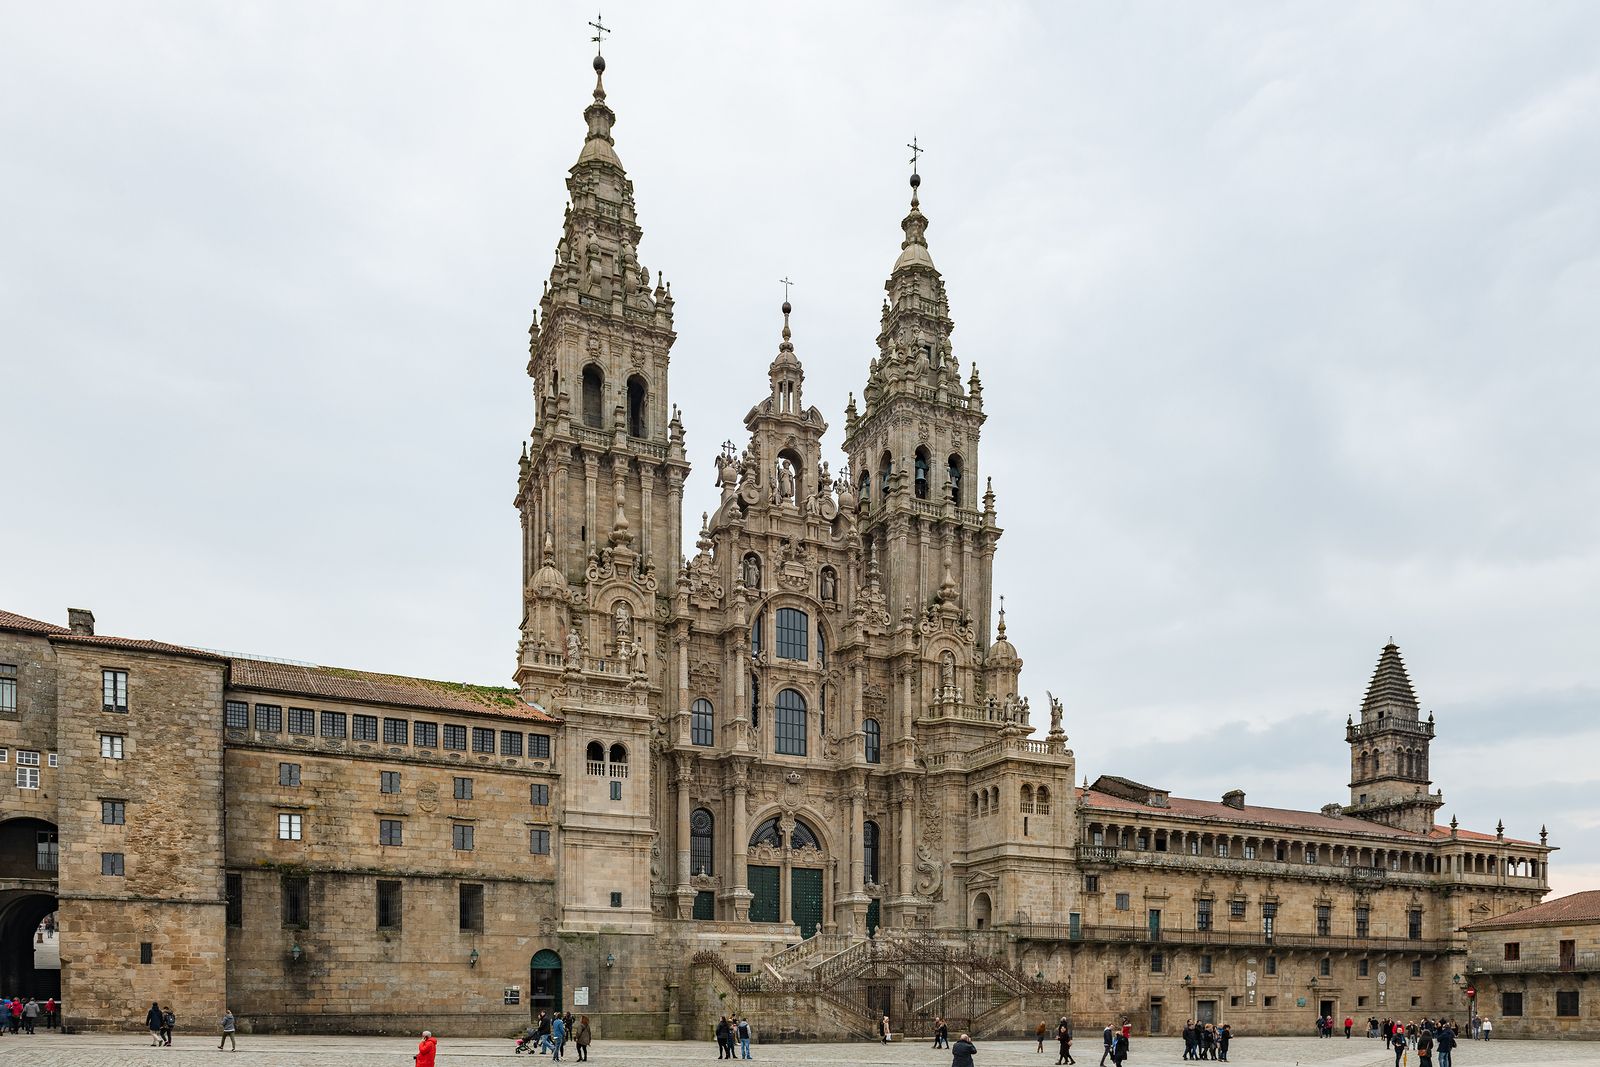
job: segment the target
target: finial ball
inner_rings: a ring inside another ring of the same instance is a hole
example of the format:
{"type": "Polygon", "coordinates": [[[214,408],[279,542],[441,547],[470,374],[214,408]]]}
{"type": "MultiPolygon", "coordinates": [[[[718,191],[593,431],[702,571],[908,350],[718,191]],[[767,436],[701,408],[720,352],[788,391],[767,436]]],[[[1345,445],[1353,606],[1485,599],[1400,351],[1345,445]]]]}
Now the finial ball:
{"type": "Polygon", "coordinates": [[[784,300],[781,310],[784,315],[790,315],[792,308],[791,304],[788,300],[784,300]]]}
{"type": "Polygon", "coordinates": [[[600,55],[596,55],[593,60],[593,68],[597,73],[603,73],[606,67],[605,59],[600,55]]]}
{"type": "Polygon", "coordinates": [[[913,172],[909,180],[910,186],[914,189],[920,188],[921,181],[920,174],[913,172]]]}

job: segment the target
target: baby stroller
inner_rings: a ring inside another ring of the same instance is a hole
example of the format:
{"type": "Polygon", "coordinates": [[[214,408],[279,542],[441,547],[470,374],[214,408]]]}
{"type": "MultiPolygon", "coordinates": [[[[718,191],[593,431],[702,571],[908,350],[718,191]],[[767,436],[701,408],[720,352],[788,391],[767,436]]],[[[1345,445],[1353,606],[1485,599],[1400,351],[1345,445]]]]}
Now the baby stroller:
{"type": "Polygon", "coordinates": [[[538,1035],[536,1029],[529,1027],[517,1040],[514,1050],[514,1054],[520,1054],[525,1052],[532,1054],[535,1050],[538,1035]]]}

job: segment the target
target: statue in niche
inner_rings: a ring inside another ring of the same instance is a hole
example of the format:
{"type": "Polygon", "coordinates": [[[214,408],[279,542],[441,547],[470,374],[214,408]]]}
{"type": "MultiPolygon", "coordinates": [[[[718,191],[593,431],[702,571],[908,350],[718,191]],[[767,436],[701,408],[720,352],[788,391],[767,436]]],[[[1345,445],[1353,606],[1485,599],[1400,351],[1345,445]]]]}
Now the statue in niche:
{"type": "Polygon", "coordinates": [[[635,636],[632,640],[630,651],[633,673],[644,674],[646,670],[646,660],[643,645],[639,637],[635,636]]]}
{"type": "Polygon", "coordinates": [[[821,572],[819,583],[820,599],[827,604],[835,601],[837,596],[837,584],[833,568],[824,568],[821,572]]]}
{"type": "Polygon", "coordinates": [[[581,659],[581,638],[578,631],[574,628],[569,630],[566,639],[566,659],[568,664],[572,666],[579,666],[581,659]]]}
{"type": "Polygon", "coordinates": [[[594,224],[590,221],[584,236],[585,277],[589,288],[596,289],[600,287],[603,276],[603,260],[601,247],[594,224]]]}
{"type": "Polygon", "coordinates": [[[955,686],[955,658],[952,651],[947,649],[941,655],[941,685],[948,688],[955,686]]]}
{"type": "Polygon", "coordinates": [[[759,589],[761,585],[761,570],[759,558],[756,554],[750,553],[745,556],[743,563],[743,584],[749,589],[759,589]]]}
{"type": "Polygon", "coordinates": [[[794,470],[787,458],[779,461],[777,473],[777,494],[776,499],[778,503],[785,503],[794,500],[796,480],[794,470]]]}
{"type": "Polygon", "coordinates": [[[614,638],[620,655],[627,648],[632,637],[632,620],[631,609],[627,602],[618,600],[614,610],[614,638]]]}

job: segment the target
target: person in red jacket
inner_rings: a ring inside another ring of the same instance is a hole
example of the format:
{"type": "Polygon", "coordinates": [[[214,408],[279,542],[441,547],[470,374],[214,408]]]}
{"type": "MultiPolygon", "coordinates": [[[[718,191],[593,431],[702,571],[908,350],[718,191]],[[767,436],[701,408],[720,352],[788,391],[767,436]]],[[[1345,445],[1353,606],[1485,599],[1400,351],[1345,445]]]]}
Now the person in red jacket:
{"type": "Polygon", "coordinates": [[[1344,1034],[1348,1041],[1351,1037],[1353,1026],[1353,1019],[1347,1016],[1344,1020],[1344,1034]]]}
{"type": "Polygon", "coordinates": [[[430,1031],[424,1031],[419,1046],[415,1059],[415,1067],[435,1067],[436,1047],[437,1043],[430,1031]]]}

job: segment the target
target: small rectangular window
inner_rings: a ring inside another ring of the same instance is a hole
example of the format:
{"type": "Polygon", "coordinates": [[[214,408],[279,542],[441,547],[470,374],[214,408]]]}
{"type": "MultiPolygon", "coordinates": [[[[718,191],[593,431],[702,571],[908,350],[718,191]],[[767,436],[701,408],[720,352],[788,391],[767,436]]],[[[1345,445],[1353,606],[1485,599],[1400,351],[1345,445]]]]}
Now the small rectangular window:
{"type": "Polygon", "coordinates": [[[1358,960],[1358,977],[1369,977],[1369,961],[1365,959],[1358,960]]]}
{"type": "Polygon", "coordinates": [[[1254,860],[1257,856],[1257,847],[1255,844],[1244,844],[1243,853],[1244,858],[1248,860],[1254,860]]]}
{"type": "Polygon", "coordinates": [[[273,704],[255,704],[255,722],[257,731],[277,733],[283,731],[283,711],[282,706],[273,704]]]}
{"type": "Polygon", "coordinates": [[[243,913],[243,894],[242,875],[238,873],[227,873],[225,876],[226,926],[236,928],[242,927],[243,913]]]}
{"type": "Polygon", "coordinates": [[[496,733],[493,729],[477,727],[472,727],[472,751],[481,754],[494,754],[496,750],[496,733]]]}
{"type": "Polygon", "coordinates": [[[398,819],[380,819],[380,845],[389,846],[403,846],[403,821],[398,819]]]}
{"type": "Polygon", "coordinates": [[[438,723],[420,722],[413,723],[413,742],[416,747],[427,749],[433,749],[438,748],[438,723]]]}
{"type": "Polygon", "coordinates": [[[458,851],[470,851],[474,849],[474,826],[467,824],[452,824],[452,838],[453,848],[458,851]]]}
{"type": "Polygon", "coordinates": [[[1130,910],[1130,895],[1127,893],[1117,893],[1115,896],[1115,909],[1119,911],[1126,911],[1130,910]]]}
{"type": "Polygon", "coordinates": [[[530,829],[530,853],[544,855],[550,853],[550,831],[546,829],[530,829]]]}
{"type": "Polygon", "coordinates": [[[622,893],[614,891],[610,893],[610,906],[614,908],[622,908],[622,893]]]}
{"type": "Polygon", "coordinates": [[[124,825],[126,821],[125,814],[125,802],[119,801],[101,800],[101,823],[107,825],[124,825]]]}
{"type": "Polygon", "coordinates": [[[1319,977],[1327,977],[1331,976],[1331,959],[1324,958],[1319,961],[1319,977]]]}
{"type": "Polygon", "coordinates": [[[1275,1006],[1277,998],[1269,995],[1264,997],[1264,1006],[1270,1008],[1275,1006]]]}
{"type": "Polygon", "coordinates": [[[530,788],[530,801],[533,806],[547,806],[549,803],[549,786],[546,784],[533,784],[530,788]]]}
{"type": "Polygon", "coordinates": [[[301,783],[301,765],[294,763],[280,763],[278,781],[280,786],[298,787],[301,783]]]}
{"type": "MultiPolygon", "coordinates": [[[[40,786],[40,769],[36,766],[16,766],[15,775],[15,784],[18,789],[29,790],[38,790],[40,786]]],[[[18,752],[19,764],[22,753],[18,752]]]]}
{"type": "Polygon", "coordinates": [[[378,716],[363,714],[353,714],[351,718],[351,732],[352,740],[359,742],[378,742],[378,716]]]}
{"type": "Polygon", "coordinates": [[[153,943],[149,942],[140,942],[140,964],[145,965],[153,963],[153,943]]]}
{"type": "Polygon", "coordinates": [[[482,932],[484,928],[484,886],[480,884],[460,884],[459,889],[459,929],[466,931],[482,932]]]}
{"type": "Polygon", "coordinates": [[[321,716],[321,736],[326,739],[334,739],[341,740],[346,737],[347,727],[347,716],[344,712],[322,711],[321,716]]]}
{"type": "Polygon", "coordinates": [[[1164,969],[1164,955],[1160,952],[1152,952],[1150,959],[1150,969],[1151,973],[1163,973],[1164,969]]]}
{"type": "Polygon", "coordinates": [[[124,854],[120,852],[101,852],[101,875],[120,877],[125,875],[125,869],[124,854]]]}
{"type": "Polygon", "coordinates": [[[129,709],[128,684],[128,670],[104,669],[102,673],[103,685],[103,710],[108,712],[127,713],[129,709]]]}
{"type": "Polygon", "coordinates": [[[612,781],[610,784],[610,799],[613,801],[620,801],[622,798],[622,783],[619,781],[612,781]]]}
{"type": "Polygon", "coordinates": [[[309,879],[302,876],[284,877],[281,882],[282,906],[282,924],[287,927],[304,927],[310,924],[310,904],[309,879]]]}
{"type": "Polygon", "coordinates": [[[454,750],[465,751],[467,747],[467,740],[468,732],[466,726],[446,724],[442,728],[443,748],[447,750],[454,750]]]}
{"type": "Polygon", "coordinates": [[[549,734],[529,733],[528,738],[528,754],[530,758],[539,759],[549,759],[551,752],[551,739],[549,734]]]}
{"type": "Polygon", "coordinates": [[[1408,938],[1412,940],[1420,940],[1422,936],[1423,912],[1419,909],[1408,910],[1408,938]]]}
{"type": "Polygon", "coordinates": [[[1199,957],[1198,969],[1200,974],[1205,975],[1209,975],[1213,973],[1213,957],[1209,954],[1201,954],[1199,957]]]}
{"type": "Polygon", "coordinates": [[[379,929],[399,929],[402,924],[402,882],[387,880],[379,880],[376,884],[377,888],[376,903],[376,924],[379,929]]]}
{"type": "Polygon", "coordinates": [[[1265,974],[1269,976],[1275,976],[1277,973],[1277,961],[1275,956],[1268,956],[1265,960],[1265,974]]]}
{"type": "Polygon", "coordinates": [[[315,713],[312,709],[304,708],[288,707],[288,732],[297,735],[312,735],[315,731],[315,713]]]}
{"type": "Polygon", "coordinates": [[[457,800],[471,800],[473,796],[473,779],[469,777],[459,777],[454,777],[453,797],[457,800]]]}
{"type": "Polygon", "coordinates": [[[1521,1017],[1523,1013],[1523,991],[1501,991],[1501,1008],[1500,1013],[1502,1017],[1521,1017]]]}
{"type": "Polygon", "coordinates": [[[298,841],[302,839],[302,815],[293,813],[278,813],[278,839],[283,840],[298,841]]]}
{"type": "Polygon", "coordinates": [[[1247,903],[1243,900],[1231,900],[1229,903],[1230,915],[1230,919],[1242,919],[1246,918],[1247,903]]]}
{"type": "Polygon", "coordinates": [[[1423,967],[1422,960],[1412,960],[1411,969],[1411,974],[1413,978],[1421,978],[1423,973],[1423,967]]]}
{"type": "Polygon", "coordinates": [[[1083,877],[1083,888],[1085,892],[1099,892],[1099,876],[1096,874],[1085,874],[1083,877]]]}
{"type": "Polygon", "coordinates": [[[1117,975],[1105,975],[1105,989],[1108,991],[1115,991],[1117,987],[1117,975]]]}
{"type": "Polygon", "coordinates": [[[386,717],[383,722],[383,743],[387,745],[395,745],[402,746],[408,744],[409,721],[405,719],[386,717]]]}
{"type": "Polygon", "coordinates": [[[249,704],[243,701],[227,700],[225,704],[225,727],[231,729],[247,729],[249,725],[249,704]]]}
{"type": "Polygon", "coordinates": [[[1504,961],[1516,961],[1520,960],[1520,942],[1509,942],[1504,944],[1504,961]]]}
{"type": "Polygon", "coordinates": [[[399,794],[401,790],[401,772],[395,771],[380,771],[380,792],[384,794],[399,794]]]}
{"type": "Polygon", "coordinates": [[[3,764],[7,762],[9,758],[9,749],[0,746],[0,764],[3,764]]]}
{"type": "Polygon", "coordinates": [[[99,738],[100,744],[100,753],[102,758],[120,760],[124,758],[124,747],[125,739],[122,735],[108,734],[100,734],[99,738]]]}
{"type": "Polygon", "coordinates": [[[8,664],[0,664],[0,714],[13,715],[17,713],[18,707],[17,697],[18,691],[18,669],[16,665],[8,664]]]}
{"type": "Polygon", "coordinates": [[[500,755],[505,756],[521,756],[523,752],[523,736],[521,732],[503,731],[500,734],[500,755]]]}
{"type": "Polygon", "coordinates": [[[47,756],[47,765],[51,768],[57,768],[59,765],[59,758],[58,754],[54,752],[50,752],[47,756]]]}

